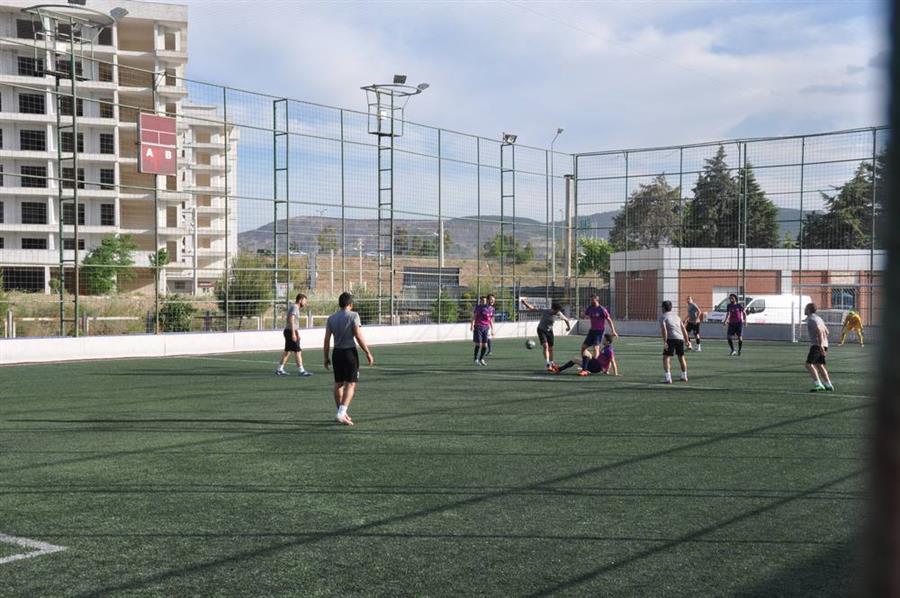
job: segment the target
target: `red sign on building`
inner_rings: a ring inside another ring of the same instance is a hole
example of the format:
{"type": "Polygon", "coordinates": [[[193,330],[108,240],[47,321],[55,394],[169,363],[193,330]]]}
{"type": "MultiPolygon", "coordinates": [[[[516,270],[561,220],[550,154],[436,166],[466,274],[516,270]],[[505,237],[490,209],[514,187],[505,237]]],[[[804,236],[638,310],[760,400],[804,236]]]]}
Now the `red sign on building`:
{"type": "Polygon", "coordinates": [[[177,175],[177,149],[176,118],[140,113],[138,126],[139,144],[139,158],[138,171],[142,173],[172,176],[177,175]]]}

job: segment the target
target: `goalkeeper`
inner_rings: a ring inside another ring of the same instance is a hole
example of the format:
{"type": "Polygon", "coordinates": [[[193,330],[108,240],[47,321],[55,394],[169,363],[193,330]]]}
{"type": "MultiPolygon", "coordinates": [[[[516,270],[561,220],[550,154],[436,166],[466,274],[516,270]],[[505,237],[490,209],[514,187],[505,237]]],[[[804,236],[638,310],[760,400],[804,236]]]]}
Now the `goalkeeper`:
{"type": "Polygon", "coordinates": [[[860,314],[854,310],[851,309],[844,320],[839,344],[843,345],[847,336],[850,332],[854,332],[857,334],[861,348],[864,344],[864,339],[863,328],[860,314]]]}

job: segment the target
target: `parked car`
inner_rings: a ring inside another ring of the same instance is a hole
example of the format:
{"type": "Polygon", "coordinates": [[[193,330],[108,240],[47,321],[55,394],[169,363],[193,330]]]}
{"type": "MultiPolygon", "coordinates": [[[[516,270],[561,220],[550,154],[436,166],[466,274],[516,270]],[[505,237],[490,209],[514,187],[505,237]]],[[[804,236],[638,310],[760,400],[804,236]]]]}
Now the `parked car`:
{"type": "MultiPolygon", "coordinates": [[[[787,294],[783,295],[760,295],[738,298],[745,306],[746,319],[748,324],[763,324],[767,323],[782,324],[799,323],[805,319],[804,310],[806,305],[812,301],[811,296],[787,294]]],[[[724,298],[707,316],[707,321],[714,322],[724,322],[727,312],[728,298],[724,298]]]]}

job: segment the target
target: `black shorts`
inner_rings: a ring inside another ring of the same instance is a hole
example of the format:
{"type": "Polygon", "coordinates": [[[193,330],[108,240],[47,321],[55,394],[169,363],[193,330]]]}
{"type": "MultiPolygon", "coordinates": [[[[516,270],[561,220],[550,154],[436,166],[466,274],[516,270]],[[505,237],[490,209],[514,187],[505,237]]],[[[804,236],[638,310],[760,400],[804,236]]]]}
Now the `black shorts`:
{"type": "Polygon", "coordinates": [[[343,382],[356,383],[359,377],[359,356],[356,348],[344,349],[340,349],[334,348],[332,354],[332,366],[335,382],[339,383],[343,382]]]}
{"type": "Polygon", "coordinates": [[[689,334],[693,332],[698,335],[700,334],[700,322],[685,322],[685,328],[689,334]]]}
{"type": "Polygon", "coordinates": [[[553,330],[544,330],[538,327],[537,334],[539,341],[542,345],[546,344],[547,346],[552,347],[554,346],[554,334],[553,330]]]}
{"type": "Polygon", "coordinates": [[[664,356],[670,356],[676,355],[680,357],[684,355],[685,344],[684,340],[676,339],[668,339],[666,342],[666,348],[663,353],[664,356]]]}
{"type": "Polygon", "coordinates": [[[818,365],[826,365],[827,347],[822,347],[815,345],[810,347],[806,361],[807,364],[818,365]]]}
{"type": "Polygon", "coordinates": [[[295,341],[293,339],[292,329],[286,329],[282,332],[285,340],[284,351],[287,352],[301,352],[299,340],[295,341]]]}
{"type": "Polygon", "coordinates": [[[742,336],[743,328],[743,323],[729,323],[727,330],[727,336],[729,337],[738,336],[742,336]]]}

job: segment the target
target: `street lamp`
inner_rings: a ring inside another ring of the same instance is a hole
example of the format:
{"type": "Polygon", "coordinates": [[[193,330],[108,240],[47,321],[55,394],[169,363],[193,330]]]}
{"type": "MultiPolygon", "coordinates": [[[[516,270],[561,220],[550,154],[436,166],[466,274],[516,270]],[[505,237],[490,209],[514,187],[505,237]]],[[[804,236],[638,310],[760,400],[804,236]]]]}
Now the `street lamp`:
{"type": "MultiPolygon", "coordinates": [[[[550,199],[551,207],[550,212],[552,217],[555,208],[554,193],[554,145],[560,135],[564,132],[564,128],[557,128],[556,133],[553,138],[550,145],[550,199]]],[[[551,272],[551,281],[555,287],[556,275],[556,246],[555,233],[556,225],[554,220],[551,226],[552,245],[551,272]]]]}

